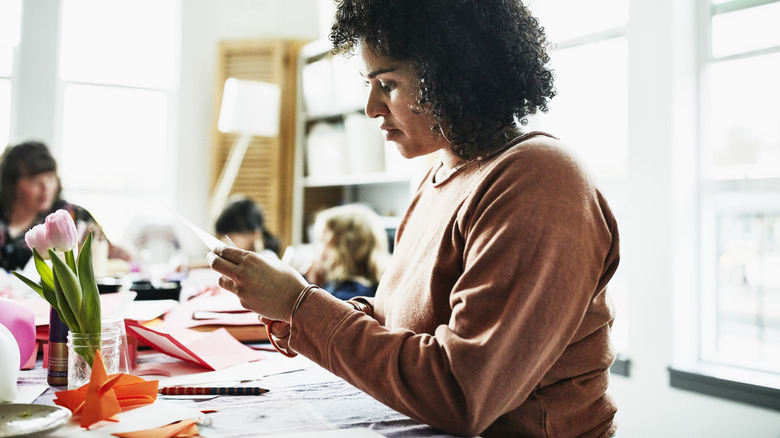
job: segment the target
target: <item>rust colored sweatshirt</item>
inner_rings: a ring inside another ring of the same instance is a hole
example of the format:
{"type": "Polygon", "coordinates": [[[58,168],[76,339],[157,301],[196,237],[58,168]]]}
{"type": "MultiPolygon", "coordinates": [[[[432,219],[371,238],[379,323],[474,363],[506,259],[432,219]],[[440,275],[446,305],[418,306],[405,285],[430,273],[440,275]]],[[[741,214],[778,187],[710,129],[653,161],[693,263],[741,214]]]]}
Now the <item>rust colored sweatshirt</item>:
{"type": "Polygon", "coordinates": [[[373,300],[374,319],[323,292],[309,295],[292,320],[291,347],[397,411],[448,432],[462,435],[552,437],[609,437],[616,432],[616,405],[606,392],[614,353],[609,343],[613,312],[606,287],[619,261],[617,224],[604,198],[581,162],[557,140],[542,133],[530,133],[511,142],[500,152],[465,165],[443,181],[434,182],[435,168],[424,178],[399,228],[393,259],[373,300]]]}

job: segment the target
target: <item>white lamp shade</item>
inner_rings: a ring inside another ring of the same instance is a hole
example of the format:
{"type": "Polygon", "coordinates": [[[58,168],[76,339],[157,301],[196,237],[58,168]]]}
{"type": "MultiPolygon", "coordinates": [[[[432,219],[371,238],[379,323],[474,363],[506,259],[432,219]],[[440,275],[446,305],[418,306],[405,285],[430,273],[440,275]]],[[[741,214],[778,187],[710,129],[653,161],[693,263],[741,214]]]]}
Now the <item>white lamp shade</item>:
{"type": "Polygon", "coordinates": [[[278,85],[259,81],[241,80],[234,78],[228,78],[225,83],[218,124],[218,129],[224,133],[247,134],[256,136],[273,137],[278,134],[281,91],[278,85]]]}

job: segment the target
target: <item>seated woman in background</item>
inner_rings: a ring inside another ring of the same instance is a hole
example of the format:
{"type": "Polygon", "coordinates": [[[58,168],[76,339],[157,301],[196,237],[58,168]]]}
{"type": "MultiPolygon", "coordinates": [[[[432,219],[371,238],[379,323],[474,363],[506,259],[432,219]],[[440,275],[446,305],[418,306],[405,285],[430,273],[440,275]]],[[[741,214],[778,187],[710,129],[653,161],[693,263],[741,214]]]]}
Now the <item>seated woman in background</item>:
{"type": "Polygon", "coordinates": [[[317,216],[313,229],[313,239],[316,255],[313,266],[306,276],[316,284],[322,284],[324,289],[340,299],[346,300],[359,296],[373,297],[390,256],[388,249],[387,235],[377,214],[368,207],[356,203],[324,209],[317,216]]]}
{"type": "MultiPolygon", "coordinates": [[[[0,158],[0,266],[7,271],[22,269],[33,256],[24,239],[25,233],[35,225],[43,223],[47,215],[59,209],[68,210],[80,230],[91,229],[97,238],[103,238],[102,229],[92,215],[84,208],[67,202],[61,198],[61,186],[57,171],[57,163],[44,143],[34,141],[27,141],[17,145],[7,147],[0,158]]],[[[122,248],[114,245],[109,241],[109,258],[130,260],[130,254],[122,248]]]]}
{"type": "Polygon", "coordinates": [[[280,241],[265,228],[264,214],[260,206],[253,200],[240,195],[232,199],[222,211],[215,224],[215,232],[220,239],[226,236],[239,248],[249,251],[272,254],[278,258],[280,249],[280,241]]]}

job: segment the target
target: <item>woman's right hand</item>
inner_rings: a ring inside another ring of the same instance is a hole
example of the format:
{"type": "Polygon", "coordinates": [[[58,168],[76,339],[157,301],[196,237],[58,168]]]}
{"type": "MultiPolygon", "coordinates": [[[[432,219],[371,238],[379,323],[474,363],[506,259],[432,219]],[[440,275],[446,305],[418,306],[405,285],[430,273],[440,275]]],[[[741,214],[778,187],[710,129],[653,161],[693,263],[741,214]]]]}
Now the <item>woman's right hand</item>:
{"type": "Polygon", "coordinates": [[[293,307],[300,293],[309,285],[300,273],[280,260],[262,256],[256,253],[232,247],[222,247],[208,254],[209,266],[223,276],[219,280],[219,285],[223,288],[236,294],[244,307],[257,313],[262,316],[271,320],[284,321],[290,321],[293,307]]]}

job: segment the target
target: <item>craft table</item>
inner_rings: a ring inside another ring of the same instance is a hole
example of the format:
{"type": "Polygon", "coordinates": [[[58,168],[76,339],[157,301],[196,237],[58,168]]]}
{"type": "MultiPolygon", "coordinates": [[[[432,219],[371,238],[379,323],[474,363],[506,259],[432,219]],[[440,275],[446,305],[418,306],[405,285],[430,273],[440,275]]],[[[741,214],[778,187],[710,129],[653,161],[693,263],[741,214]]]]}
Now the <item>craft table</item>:
{"type": "MultiPolygon", "coordinates": [[[[420,423],[385,406],[331,373],[301,356],[291,359],[283,358],[277,352],[268,352],[267,360],[271,362],[284,360],[300,368],[293,371],[282,371],[253,381],[241,381],[240,386],[259,386],[269,389],[268,393],[256,396],[174,397],[159,398],[209,413],[203,415],[203,421],[198,425],[202,437],[210,438],[251,437],[255,436],[344,429],[370,429],[386,437],[453,437],[429,426],[420,423]]],[[[178,360],[160,353],[148,351],[140,355],[137,369],[159,364],[162,369],[178,360]]],[[[41,368],[40,361],[35,369],[20,372],[20,385],[46,385],[46,370],[41,368]]],[[[35,400],[36,404],[53,404],[54,392],[65,388],[48,387],[44,393],[35,400]]],[[[340,432],[331,432],[337,437],[340,432]]],[[[321,435],[314,432],[311,437],[321,435]]],[[[51,436],[59,436],[56,431],[51,436]]]]}

